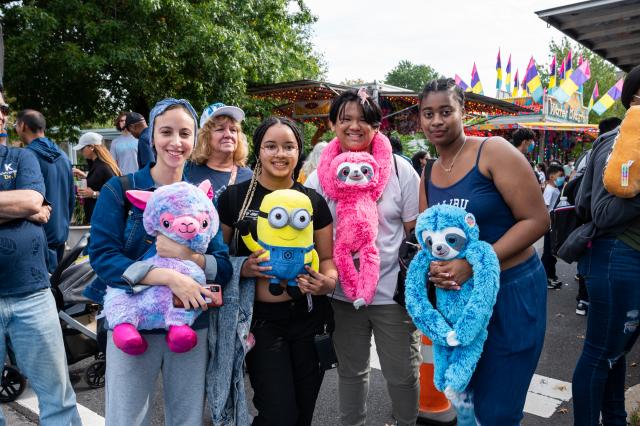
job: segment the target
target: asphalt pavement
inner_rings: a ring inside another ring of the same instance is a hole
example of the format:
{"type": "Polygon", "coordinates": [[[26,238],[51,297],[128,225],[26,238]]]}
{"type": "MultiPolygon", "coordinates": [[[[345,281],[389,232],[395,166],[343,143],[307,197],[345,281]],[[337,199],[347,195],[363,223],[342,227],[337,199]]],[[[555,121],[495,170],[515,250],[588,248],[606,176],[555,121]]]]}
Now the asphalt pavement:
{"type": "MultiPolygon", "coordinates": [[[[543,350],[536,373],[544,378],[544,381],[555,379],[571,383],[575,365],[583,347],[586,322],[586,317],[575,315],[577,284],[574,280],[575,266],[559,261],[557,268],[558,277],[565,283],[560,290],[548,290],[548,307],[546,336],[543,350]]],[[[384,378],[380,370],[373,368],[371,372],[369,394],[367,402],[367,425],[380,426],[392,423],[390,403],[384,378]]],[[[337,375],[334,369],[326,373],[316,407],[313,425],[338,425],[337,400],[337,375]]],[[[104,416],[104,389],[92,389],[83,381],[84,369],[90,360],[86,360],[70,367],[70,375],[76,391],[78,403],[100,416],[104,416]]],[[[561,402],[549,417],[526,413],[522,425],[527,426],[566,426],[573,425],[573,413],[572,400],[561,402]]],[[[640,352],[637,345],[627,358],[627,386],[637,385],[640,381],[639,374],[640,352]]],[[[34,416],[30,415],[31,421],[23,415],[24,407],[18,412],[4,403],[2,407],[7,416],[9,425],[35,425],[34,416]]],[[[157,393],[152,406],[152,425],[163,425],[162,389],[159,381],[157,393]]]]}

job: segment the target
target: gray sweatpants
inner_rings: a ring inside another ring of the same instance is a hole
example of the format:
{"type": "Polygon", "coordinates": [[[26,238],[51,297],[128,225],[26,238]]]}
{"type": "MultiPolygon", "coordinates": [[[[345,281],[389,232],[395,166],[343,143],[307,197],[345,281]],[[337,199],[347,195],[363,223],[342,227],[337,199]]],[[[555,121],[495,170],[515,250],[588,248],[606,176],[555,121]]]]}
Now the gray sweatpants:
{"type": "Polygon", "coordinates": [[[185,353],[177,354],[170,351],[165,340],[165,334],[156,334],[144,335],[149,345],[145,353],[138,356],[128,355],[114,345],[111,330],[107,337],[106,389],[105,426],[140,425],[148,425],[150,421],[149,409],[153,401],[158,374],[162,371],[164,399],[164,408],[165,426],[185,425],[201,426],[203,422],[203,414],[205,394],[205,376],[208,356],[207,329],[196,330],[198,341],[197,346],[185,353]]]}
{"type": "Polygon", "coordinates": [[[350,303],[334,300],[333,305],[336,328],[333,336],[335,348],[338,359],[339,391],[339,405],[341,421],[344,426],[364,426],[366,418],[366,402],[369,386],[371,336],[373,332],[383,375],[386,379],[388,391],[392,402],[392,413],[399,425],[415,425],[418,411],[419,386],[420,346],[419,334],[403,307],[397,304],[387,305],[371,305],[356,310],[350,303]]]}

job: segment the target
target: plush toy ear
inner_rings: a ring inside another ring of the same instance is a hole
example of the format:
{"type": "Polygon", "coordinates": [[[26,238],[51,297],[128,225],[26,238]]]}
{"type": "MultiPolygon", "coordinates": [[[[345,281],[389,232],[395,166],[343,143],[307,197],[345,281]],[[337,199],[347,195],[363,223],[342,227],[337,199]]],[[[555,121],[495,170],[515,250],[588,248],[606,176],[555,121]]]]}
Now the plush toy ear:
{"type": "Polygon", "coordinates": [[[198,188],[204,192],[208,198],[212,200],[214,195],[214,194],[211,182],[207,179],[204,180],[204,181],[199,184],[198,188]]]}
{"type": "Polygon", "coordinates": [[[465,220],[466,224],[471,228],[475,227],[476,223],[476,220],[473,214],[471,213],[467,213],[464,220],[465,220]]]}
{"type": "Polygon", "coordinates": [[[126,190],[126,196],[132,204],[142,210],[146,208],[147,203],[153,192],[148,191],[134,190],[126,190]]]}

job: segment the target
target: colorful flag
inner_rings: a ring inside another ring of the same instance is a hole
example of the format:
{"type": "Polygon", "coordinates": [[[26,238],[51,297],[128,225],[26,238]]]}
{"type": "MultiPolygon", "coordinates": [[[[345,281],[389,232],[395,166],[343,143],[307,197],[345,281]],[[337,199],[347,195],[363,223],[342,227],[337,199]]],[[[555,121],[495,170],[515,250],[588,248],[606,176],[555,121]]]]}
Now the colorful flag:
{"type": "Polygon", "coordinates": [[[531,57],[526,73],[525,77],[524,82],[526,82],[526,86],[534,101],[538,103],[542,103],[543,91],[540,79],[537,68],[534,61],[533,57],[531,57]]]}
{"type": "Polygon", "coordinates": [[[558,85],[562,83],[563,82],[565,78],[565,74],[566,58],[564,58],[562,62],[558,71],[558,85]]]}
{"type": "Polygon", "coordinates": [[[507,93],[511,93],[511,54],[510,54],[506,68],[506,79],[505,83],[506,87],[506,91],[507,93]]]}
{"type": "Polygon", "coordinates": [[[480,94],[484,94],[483,91],[482,85],[478,74],[477,69],[475,62],[474,62],[471,79],[471,88],[473,93],[480,94]]]}
{"type": "Polygon", "coordinates": [[[467,91],[469,90],[469,86],[464,82],[458,74],[455,74],[455,82],[463,91],[467,91]]]}
{"type": "Polygon", "coordinates": [[[497,57],[496,68],[497,75],[496,86],[496,90],[500,90],[502,86],[502,69],[501,62],[500,49],[499,49],[497,57]]]}
{"type": "MultiPolygon", "coordinates": [[[[578,68],[582,65],[584,61],[583,60],[582,54],[580,54],[578,60],[578,68]]],[[[582,93],[583,89],[583,88],[582,84],[578,89],[578,93],[582,93]]],[[[590,69],[589,67],[589,71],[590,73],[590,69]]]]}
{"type": "Polygon", "coordinates": [[[584,62],[580,67],[575,70],[554,92],[554,97],[561,103],[566,103],[569,99],[578,89],[585,82],[590,79],[590,70],[588,62],[584,62]]]}
{"type": "Polygon", "coordinates": [[[518,97],[518,92],[520,87],[519,80],[518,71],[517,69],[515,74],[514,81],[514,85],[512,95],[513,98],[518,97]]]}
{"type": "Polygon", "coordinates": [[[521,84],[521,97],[525,97],[528,95],[528,91],[526,83],[526,69],[525,71],[525,77],[523,77],[521,84]]]}
{"type": "Polygon", "coordinates": [[[592,109],[595,112],[599,115],[603,113],[614,104],[614,102],[620,98],[624,80],[622,77],[614,86],[610,88],[606,94],[595,103],[592,109]]]}
{"type": "Polygon", "coordinates": [[[588,105],[588,109],[589,111],[593,108],[595,100],[596,99],[599,97],[598,83],[596,80],[594,87],[591,98],[588,105]]]}
{"type": "Polygon", "coordinates": [[[565,70],[565,79],[569,78],[573,72],[572,61],[572,51],[573,50],[569,49],[566,59],[565,70]]]}
{"type": "Polygon", "coordinates": [[[554,53],[553,59],[550,66],[550,73],[549,88],[555,88],[556,86],[556,56],[554,53]]]}

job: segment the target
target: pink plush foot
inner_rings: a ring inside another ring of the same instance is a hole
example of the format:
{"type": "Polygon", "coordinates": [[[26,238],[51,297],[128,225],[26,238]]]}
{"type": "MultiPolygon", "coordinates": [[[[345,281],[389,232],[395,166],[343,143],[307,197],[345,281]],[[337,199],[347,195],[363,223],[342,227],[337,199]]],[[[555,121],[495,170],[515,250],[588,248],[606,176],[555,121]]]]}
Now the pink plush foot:
{"type": "Polygon", "coordinates": [[[197,345],[197,335],[195,331],[185,324],[180,326],[170,326],[166,339],[169,349],[175,353],[183,353],[188,351],[197,345]]]}
{"type": "Polygon", "coordinates": [[[140,355],[144,353],[148,346],[146,341],[132,324],[124,323],[116,326],[113,331],[113,339],[115,346],[122,350],[124,352],[130,355],[140,355]]]}

